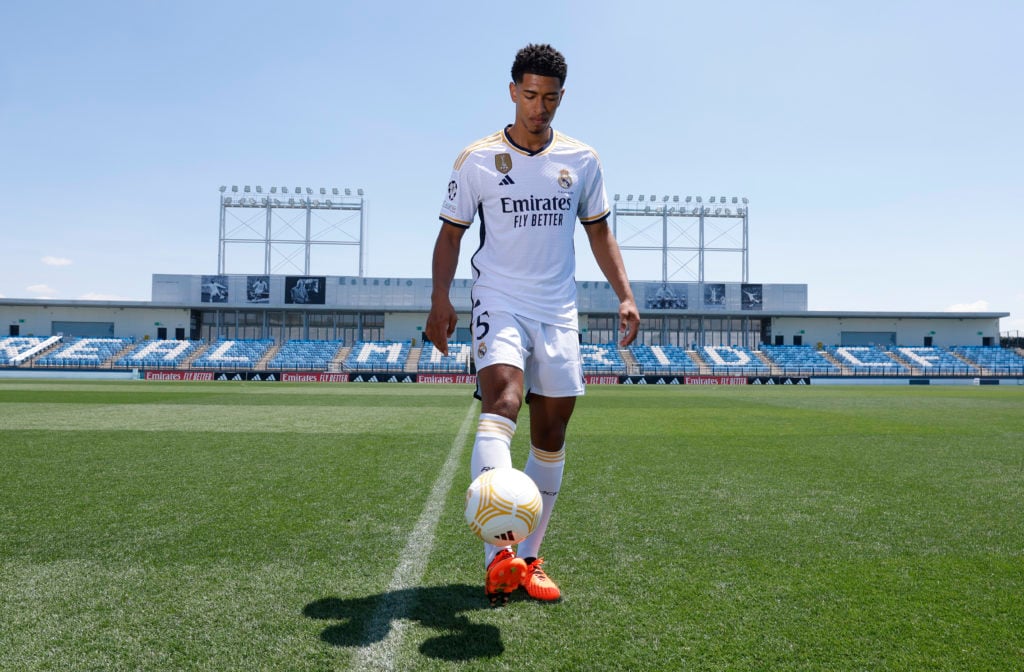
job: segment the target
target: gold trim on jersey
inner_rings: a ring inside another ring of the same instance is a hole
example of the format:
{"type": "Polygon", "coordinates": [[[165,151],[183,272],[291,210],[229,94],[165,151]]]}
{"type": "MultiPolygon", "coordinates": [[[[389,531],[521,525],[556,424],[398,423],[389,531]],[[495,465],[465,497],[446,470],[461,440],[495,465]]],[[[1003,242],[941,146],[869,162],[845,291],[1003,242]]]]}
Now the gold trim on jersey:
{"type": "Polygon", "coordinates": [[[462,228],[469,228],[472,224],[472,222],[466,222],[451,217],[445,216],[440,216],[439,219],[454,226],[462,228]]]}
{"type": "Polygon", "coordinates": [[[592,147],[583,142],[552,129],[551,141],[540,151],[532,153],[516,145],[507,134],[507,127],[476,141],[467,146],[459,155],[454,164],[453,170],[458,171],[472,153],[497,145],[502,149],[510,149],[524,156],[542,156],[550,152],[554,147],[560,143],[572,145],[590,152],[600,167],[601,163],[599,155],[592,147]]]}
{"type": "Polygon", "coordinates": [[[468,158],[473,153],[491,145],[498,145],[505,146],[503,135],[503,131],[499,131],[472,143],[464,149],[456,159],[453,170],[457,171],[460,170],[462,165],[468,158]]]}
{"type": "Polygon", "coordinates": [[[501,132],[504,143],[510,148],[520,154],[530,157],[542,156],[549,152],[556,142],[559,136],[558,132],[551,128],[551,135],[547,144],[542,148],[534,152],[526,148],[519,146],[511,137],[509,133],[511,126],[507,126],[501,132]]]}
{"type": "Polygon", "coordinates": [[[611,212],[610,208],[599,215],[592,217],[587,218],[579,217],[580,222],[585,225],[590,224],[596,223],[607,218],[611,212]]]}
{"type": "Polygon", "coordinates": [[[582,149],[589,151],[597,162],[599,167],[601,167],[601,160],[596,150],[591,146],[581,141],[556,131],[559,139],[567,144],[574,145],[582,149]]]}

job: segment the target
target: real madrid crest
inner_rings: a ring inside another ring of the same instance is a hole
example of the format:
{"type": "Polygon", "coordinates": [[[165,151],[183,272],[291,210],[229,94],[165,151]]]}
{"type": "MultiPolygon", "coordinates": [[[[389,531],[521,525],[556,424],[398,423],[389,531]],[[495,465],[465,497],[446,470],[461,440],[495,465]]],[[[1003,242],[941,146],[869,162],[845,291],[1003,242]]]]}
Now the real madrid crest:
{"type": "Polygon", "coordinates": [[[486,355],[487,351],[487,347],[483,341],[481,341],[478,347],[478,351],[477,352],[478,358],[482,359],[486,355]]]}
{"type": "Polygon", "coordinates": [[[573,183],[572,178],[570,172],[566,169],[560,170],[559,176],[557,181],[560,187],[564,189],[569,189],[573,183]]]}
{"type": "Polygon", "coordinates": [[[495,156],[495,166],[498,171],[503,174],[508,174],[512,167],[511,155],[508,153],[500,153],[495,156]]]}

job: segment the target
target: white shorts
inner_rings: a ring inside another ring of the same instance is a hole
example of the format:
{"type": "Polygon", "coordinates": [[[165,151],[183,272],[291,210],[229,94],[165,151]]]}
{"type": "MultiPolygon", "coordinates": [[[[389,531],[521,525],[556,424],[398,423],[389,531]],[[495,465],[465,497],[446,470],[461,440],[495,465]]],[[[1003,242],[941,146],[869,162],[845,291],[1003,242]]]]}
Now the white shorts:
{"type": "Polygon", "coordinates": [[[472,328],[474,340],[473,356],[478,370],[494,364],[505,364],[515,366],[524,372],[524,388],[526,395],[535,394],[548,397],[569,397],[582,396],[585,391],[580,352],[578,332],[573,329],[546,324],[506,312],[487,310],[485,305],[474,306],[472,328]]]}

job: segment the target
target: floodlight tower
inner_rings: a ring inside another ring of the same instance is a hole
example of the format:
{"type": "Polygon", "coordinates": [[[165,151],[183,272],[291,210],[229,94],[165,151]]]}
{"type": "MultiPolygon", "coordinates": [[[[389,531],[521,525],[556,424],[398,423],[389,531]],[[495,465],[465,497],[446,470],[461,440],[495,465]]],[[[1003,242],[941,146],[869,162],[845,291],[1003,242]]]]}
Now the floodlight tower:
{"type": "Polygon", "coordinates": [[[661,282],[670,282],[681,270],[688,270],[691,279],[703,283],[705,279],[705,261],[708,253],[741,254],[740,280],[745,283],[749,281],[748,199],[736,197],[712,196],[706,204],[701,196],[687,196],[681,201],[679,195],[663,196],[660,202],[654,194],[645,200],[645,195],[628,194],[624,200],[616,193],[613,200],[612,215],[613,232],[622,250],[661,251],[661,282]],[[652,229],[660,221],[660,236],[653,235],[652,229]],[[689,254],[687,258],[680,260],[678,253],[689,254]],[[677,266],[670,270],[670,262],[674,262],[677,266]]]}
{"type": "MultiPolygon", "coordinates": [[[[361,187],[352,195],[352,189],[320,188],[318,198],[311,187],[296,187],[290,192],[287,186],[271,186],[266,195],[262,186],[244,186],[241,191],[235,186],[220,186],[218,273],[226,274],[226,252],[229,244],[263,245],[264,251],[264,274],[272,274],[284,263],[307,275],[311,273],[311,252],[315,246],[354,246],[358,248],[358,276],[364,276],[366,217],[366,201],[361,187]],[[301,251],[304,257],[301,268],[295,260],[301,251]]],[[[340,269],[330,269],[332,273],[338,273],[340,269]]]]}

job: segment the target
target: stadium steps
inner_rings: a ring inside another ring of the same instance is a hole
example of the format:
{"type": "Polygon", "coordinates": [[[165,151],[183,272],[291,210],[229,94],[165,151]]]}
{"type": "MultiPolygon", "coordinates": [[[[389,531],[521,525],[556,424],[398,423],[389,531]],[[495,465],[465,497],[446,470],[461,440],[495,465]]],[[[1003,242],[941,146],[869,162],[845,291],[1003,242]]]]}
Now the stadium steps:
{"type": "Polygon", "coordinates": [[[213,343],[205,343],[199,347],[188,357],[182,362],[178,368],[185,369],[191,369],[193,362],[201,356],[212,347],[213,343]]]}
{"type": "MultiPolygon", "coordinates": [[[[127,344],[112,357],[102,363],[100,368],[113,369],[117,361],[131,353],[140,344],[133,341],[127,344]]],[[[119,367],[123,369],[127,367],[119,367]]]]}
{"type": "Polygon", "coordinates": [[[422,355],[423,347],[412,347],[409,352],[404,369],[404,372],[409,373],[417,373],[419,361],[422,355]]]}
{"type": "Polygon", "coordinates": [[[711,372],[711,367],[703,357],[697,350],[687,350],[686,352],[697,366],[701,375],[709,375],[711,372]]]}
{"type": "Polygon", "coordinates": [[[980,372],[981,367],[976,363],[968,359],[959,353],[955,352],[951,349],[949,349],[948,352],[968,366],[979,370],[980,372]]]}
{"type": "Polygon", "coordinates": [[[618,351],[625,365],[627,375],[638,375],[640,372],[640,366],[636,358],[630,349],[628,348],[620,348],[618,351]]]}
{"type": "Polygon", "coordinates": [[[340,372],[344,370],[344,363],[351,351],[352,346],[342,346],[333,359],[328,365],[329,372],[340,372]]]}
{"type": "Polygon", "coordinates": [[[820,351],[825,358],[838,368],[840,372],[844,375],[851,375],[849,369],[841,362],[829,352],[824,349],[820,351]]]}
{"type": "Polygon", "coordinates": [[[893,360],[910,370],[915,374],[920,374],[921,372],[920,367],[910,363],[897,353],[887,349],[883,351],[893,360]]]}
{"type": "Polygon", "coordinates": [[[897,353],[890,350],[885,350],[886,354],[892,359],[907,369],[911,375],[924,375],[923,370],[917,365],[909,362],[897,353]]]}
{"type": "Polygon", "coordinates": [[[18,367],[33,368],[36,366],[36,361],[52,353],[57,349],[66,344],[62,336],[59,339],[32,357],[17,365],[18,367]]]}
{"type": "Polygon", "coordinates": [[[276,343],[271,346],[260,360],[254,365],[253,370],[267,370],[268,364],[280,350],[283,345],[279,343],[276,343]]]}
{"type": "Polygon", "coordinates": [[[780,367],[770,360],[766,354],[759,350],[754,350],[752,351],[755,356],[764,366],[768,367],[772,375],[779,376],[777,375],[782,375],[782,368],[780,367]]]}

